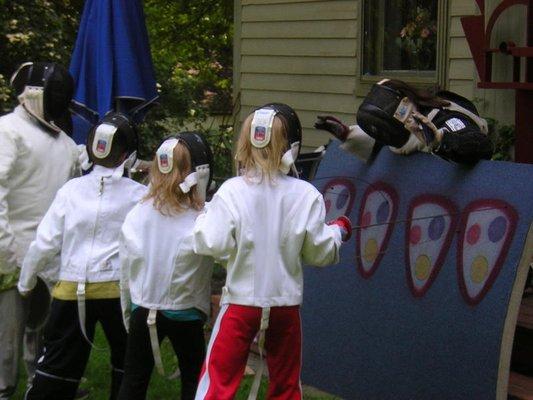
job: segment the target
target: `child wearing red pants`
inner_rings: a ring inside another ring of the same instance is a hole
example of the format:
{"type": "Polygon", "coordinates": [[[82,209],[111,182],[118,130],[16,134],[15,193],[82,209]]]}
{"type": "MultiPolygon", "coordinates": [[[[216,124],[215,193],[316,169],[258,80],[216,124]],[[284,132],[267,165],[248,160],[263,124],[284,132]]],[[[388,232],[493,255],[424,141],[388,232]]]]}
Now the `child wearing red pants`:
{"type": "Polygon", "coordinates": [[[236,158],[241,175],[225,182],[208,205],[206,213],[199,216],[194,229],[194,248],[196,253],[222,259],[227,265],[227,278],[221,301],[222,306],[212,333],[195,399],[225,400],[234,398],[246,365],[250,345],[259,332],[260,350],[264,345],[270,380],[267,399],[301,399],[300,373],[301,367],[301,327],[299,311],[303,290],[302,263],[323,266],[338,262],[340,242],[348,240],[351,233],[351,223],[345,216],[326,225],[324,201],[320,192],[309,183],[287,175],[294,166],[301,140],[301,125],[293,109],[284,104],[272,103],[257,110],[244,121],[237,149],[236,158]]]}

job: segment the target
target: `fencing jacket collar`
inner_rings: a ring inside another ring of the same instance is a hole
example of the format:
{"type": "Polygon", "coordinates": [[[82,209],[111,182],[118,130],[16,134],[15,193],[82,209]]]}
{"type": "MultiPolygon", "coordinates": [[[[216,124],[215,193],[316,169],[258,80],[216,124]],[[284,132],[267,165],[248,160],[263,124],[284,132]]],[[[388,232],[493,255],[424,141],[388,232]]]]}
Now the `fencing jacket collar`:
{"type": "Polygon", "coordinates": [[[15,107],[14,112],[16,115],[25,120],[33,124],[39,128],[40,129],[42,129],[37,119],[28,112],[22,105],[19,105],[15,107]]]}
{"type": "Polygon", "coordinates": [[[114,181],[118,180],[119,179],[123,176],[124,172],[124,164],[121,164],[121,165],[115,168],[110,168],[104,167],[100,165],[94,165],[92,174],[96,177],[101,178],[109,178],[114,181]]]}

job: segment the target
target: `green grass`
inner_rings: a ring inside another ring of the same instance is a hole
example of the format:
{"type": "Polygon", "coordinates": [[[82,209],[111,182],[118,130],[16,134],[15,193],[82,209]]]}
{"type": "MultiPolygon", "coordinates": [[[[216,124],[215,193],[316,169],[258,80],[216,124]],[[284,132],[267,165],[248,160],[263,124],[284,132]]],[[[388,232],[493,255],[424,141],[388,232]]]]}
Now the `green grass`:
{"type": "MultiPolygon", "coordinates": [[[[90,390],[89,400],[108,400],[108,393],[110,382],[109,353],[107,349],[104,351],[100,351],[93,349],[90,358],[85,374],[86,380],[81,386],[90,390]]],[[[161,376],[154,370],[150,384],[147,400],[174,400],[180,398],[180,384],[179,379],[171,381],[161,376]]],[[[162,345],[162,354],[164,366],[167,373],[175,371],[177,367],[177,359],[169,343],[166,339],[162,345]]],[[[240,389],[236,397],[237,400],[246,400],[254,377],[245,377],[242,382],[240,389]]],[[[22,373],[17,393],[13,400],[22,400],[23,398],[26,375],[22,373]]],[[[107,346],[104,336],[99,326],[96,333],[95,342],[96,347],[101,348],[107,346]]],[[[304,400],[330,400],[334,399],[333,397],[308,393],[304,393],[304,400]]],[[[263,380],[260,389],[258,399],[264,399],[266,394],[267,385],[267,381],[263,380]]]]}

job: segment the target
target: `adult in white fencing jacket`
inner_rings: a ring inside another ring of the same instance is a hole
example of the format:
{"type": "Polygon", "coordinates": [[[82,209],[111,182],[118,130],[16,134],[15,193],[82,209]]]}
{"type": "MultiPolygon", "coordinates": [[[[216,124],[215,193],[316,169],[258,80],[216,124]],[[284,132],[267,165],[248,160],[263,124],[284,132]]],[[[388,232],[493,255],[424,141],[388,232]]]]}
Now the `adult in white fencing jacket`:
{"type": "MultiPolygon", "coordinates": [[[[28,311],[28,302],[23,302],[16,288],[20,268],[25,254],[34,237],[38,225],[52,201],[57,191],[68,179],[78,174],[78,153],[75,143],[64,132],[50,133],[19,104],[12,113],[0,117],[0,322],[0,399],[8,399],[15,390],[19,368],[18,363],[21,355],[25,324],[25,316],[28,311]]],[[[40,332],[28,332],[25,341],[24,357],[29,377],[33,375],[40,332]]]]}

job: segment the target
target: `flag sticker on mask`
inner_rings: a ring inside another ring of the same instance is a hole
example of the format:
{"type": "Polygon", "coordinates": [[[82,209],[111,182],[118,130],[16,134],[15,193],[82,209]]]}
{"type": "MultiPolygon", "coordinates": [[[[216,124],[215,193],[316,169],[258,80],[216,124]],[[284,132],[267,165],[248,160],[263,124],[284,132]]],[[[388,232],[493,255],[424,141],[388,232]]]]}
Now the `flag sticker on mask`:
{"type": "Polygon", "coordinates": [[[257,126],[256,128],[255,126],[254,139],[256,141],[264,141],[266,136],[266,128],[262,126],[257,126]]]}
{"type": "Polygon", "coordinates": [[[168,155],[166,154],[161,154],[160,157],[160,163],[163,168],[168,168],[168,155]]]}
{"type": "Polygon", "coordinates": [[[450,128],[450,130],[454,132],[459,131],[465,128],[466,126],[464,123],[464,122],[457,118],[453,118],[448,120],[444,123],[450,128]]]}
{"type": "Polygon", "coordinates": [[[95,157],[101,159],[105,158],[110,154],[112,146],[114,135],[117,131],[117,127],[109,124],[104,123],[99,125],[96,129],[95,134],[93,141],[92,151],[95,157]]]}
{"type": "Polygon", "coordinates": [[[172,171],[173,165],[173,152],[175,147],[179,141],[179,140],[175,138],[171,138],[164,141],[158,149],[156,154],[158,163],[158,168],[162,174],[166,174],[172,171]]]}
{"type": "Polygon", "coordinates": [[[102,153],[104,153],[106,149],[107,143],[107,141],[102,139],[99,139],[97,145],[97,152],[102,153]]]}
{"type": "Polygon", "coordinates": [[[266,147],[269,143],[271,139],[271,134],[273,122],[276,112],[275,110],[265,108],[255,111],[251,126],[251,130],[250,135],[252,145],[257,148],[262,148],[266,147]]]}

